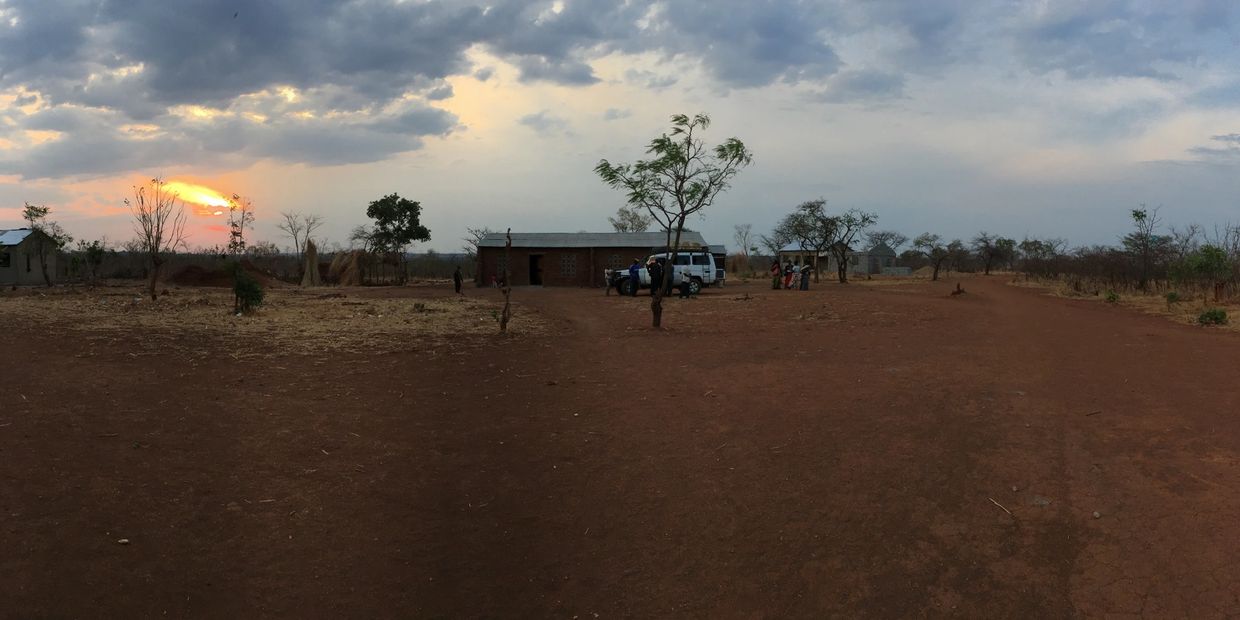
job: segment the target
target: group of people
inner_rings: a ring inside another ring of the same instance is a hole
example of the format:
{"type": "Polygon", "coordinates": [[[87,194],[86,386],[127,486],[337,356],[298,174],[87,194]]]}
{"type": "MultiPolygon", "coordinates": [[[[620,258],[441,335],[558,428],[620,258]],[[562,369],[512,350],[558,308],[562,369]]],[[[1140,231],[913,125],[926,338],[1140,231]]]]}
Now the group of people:
{"type": "Polygon", "coordinates": [[[773,290],[787,289],[809,290],[809,282],[810,276],[813,272],[813,268],[810,264],[800,265],[794,265],[790,260],[781,266],[778,260],[774,260],[770,268],[770,274],[772,278],[772,286],[773,290]]]}
{"type": "MultiPolygon", "coordinates": [[[[652,256],[647,262],[645,268],[649,275],[651,296],[655,295],[657,287],[656,283],[662,282],[664,275],[664,269],[662,264],[652,256]]],[[[673,272],[673,281],[668,284],[678,288],[680,298],[690,298],[692,278],[688,270],[682,270],[678,273],[673,272]]],[[[641,282],[640,273],[642,267],[639,259],[634,259],[628,269],[631,295],[637,297],[641,282]]]]}

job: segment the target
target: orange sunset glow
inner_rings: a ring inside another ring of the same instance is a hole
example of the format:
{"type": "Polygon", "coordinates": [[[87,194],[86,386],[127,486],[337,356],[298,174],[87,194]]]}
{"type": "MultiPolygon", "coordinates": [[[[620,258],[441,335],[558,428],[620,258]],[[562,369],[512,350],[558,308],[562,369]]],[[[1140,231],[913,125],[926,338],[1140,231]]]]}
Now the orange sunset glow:
{"type": "Polygon", "coordinates": [[[164,188],[169,192],[176,193],[180,199],[193,207],[194,214],[200,216],[219,216],[224,214],[230,203],[225,194],[205,186],[179,181],[168,181],[164,188]]]}

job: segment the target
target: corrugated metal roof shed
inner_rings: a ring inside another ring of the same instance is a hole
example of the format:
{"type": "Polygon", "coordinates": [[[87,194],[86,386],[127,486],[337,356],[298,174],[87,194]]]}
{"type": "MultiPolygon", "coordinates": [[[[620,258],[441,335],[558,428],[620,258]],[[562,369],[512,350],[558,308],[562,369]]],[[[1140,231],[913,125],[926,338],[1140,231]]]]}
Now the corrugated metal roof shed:
{"type": "MultiPolygon", "coordinates": [[[[666,234],[662,232],[644,232],[642,233],[512,233],[512,246],[522,248],[570,248],[615,247],[620,248],[649,247],[653,248],[662,247],[666,244],[666,234]]],[[[681,236],[681,247],[708,246],[700,233],[686,230],[681,236]]],[[[505,233],[491,233],[479,242],[478,247],[505,247],[505,233]]]]}
{"type": "Polygon", "coordinates": [[[21,229],[0,230],[0,246],[15,246],[19,244],[34,231],[25,227],[21,229]]]}

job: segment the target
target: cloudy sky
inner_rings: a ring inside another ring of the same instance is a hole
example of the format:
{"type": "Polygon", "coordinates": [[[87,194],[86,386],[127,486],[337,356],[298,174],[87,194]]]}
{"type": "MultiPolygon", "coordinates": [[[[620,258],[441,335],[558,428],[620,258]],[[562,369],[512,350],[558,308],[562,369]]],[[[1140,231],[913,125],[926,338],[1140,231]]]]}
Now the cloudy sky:
{"type": "MultiPolygon", "coordinates": [[[[965,237],[984,229],[1010,236],[1059,236],[1077,244],[1109,242],[1127,226],[1126,211],[1141,203],[1161,206],[1168,223],[1240,223],[1240,13],[1227,1],[872,1],[682,0],[669,1],[255,0],[0,0],[0,228],[18,225],[22,202],[46,204],[75,237],[123,240],[132,236],[122,201],[135,184],[156,175],[251,197],[257,208],[255,239],[281,242],[274,225],[279,211],[298,210],[325,216],[324,237],[342,243],[371,200],[392,192],[420,201],[434,240],[419,247],[456,252],[467,225],[533,231],[602,231],[623,198],[592,175],[598,160],[631,161],[674,113],[710,113],[709,142],[738,136],[755,152],[755,161],[696,226],[713,242],[730,243],[733,224],[750,223],[762,233],[800,201],[824,197],[831,207],[875,210],[882,228],[965,237]]],[[[195,216],[192,246],[225,242],[209,216],[195,216]]]]}

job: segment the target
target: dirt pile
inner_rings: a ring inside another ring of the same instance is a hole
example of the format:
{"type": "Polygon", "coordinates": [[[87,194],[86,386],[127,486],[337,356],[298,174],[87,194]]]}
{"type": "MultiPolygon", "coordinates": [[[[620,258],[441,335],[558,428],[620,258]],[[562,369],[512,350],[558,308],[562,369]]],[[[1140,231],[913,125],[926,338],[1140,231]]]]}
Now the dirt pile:
{"type": "Polygon", "coordinates": [[[317,249],[312,240],[307,240],[306,244],[303,270],[304,274],[301,283],[301,287],[315,287],[323,285],[319,269],[317,249]]]}
{"type": "Polygon", "coordinates": [[[342,286],[362,286],[362,260],[363,252],[359,250],[337,253],[332,262],[328,272],[328,279],[333,282],[342,286]]]}

